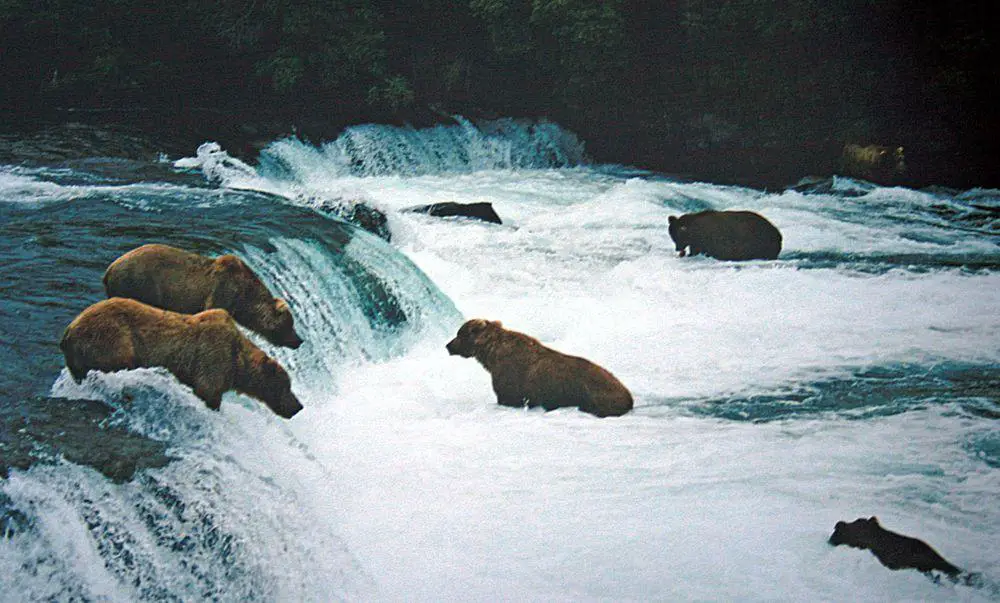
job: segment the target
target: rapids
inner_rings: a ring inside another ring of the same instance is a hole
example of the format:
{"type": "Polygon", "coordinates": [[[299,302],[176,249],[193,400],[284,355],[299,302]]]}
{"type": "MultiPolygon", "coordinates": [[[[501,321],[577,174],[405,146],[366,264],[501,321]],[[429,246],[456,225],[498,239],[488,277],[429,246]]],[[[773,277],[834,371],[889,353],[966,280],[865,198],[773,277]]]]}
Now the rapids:
{"type": "Polygon", "coordinates": [[[169,464],[141,466],[130,481],[113,480],[86,464],[46,452],[29,468],[12,467],[0,488],[0,600],[351,600],[355,601],[1000,600],[1000,506],[1000,191],[886,188],[841,177],[776,192],[685,181],[632,167],[589,163],[581,140],[554,124],[504,120],[483,124],[459,121],[425,130],[372,125],[349,128],[337,140],[317,146],[292,138],[274,141],[251,166],[210,141],[188,156],[137,166],[104,159],[56,166],[0,166],[0,382],[7,418],[28,414],[37,397],[97,400],[112,410],[102,424],[165,445],[169,464]],[[285,422],[251,399],[230,392],[214,414],[164,370],[149,369],[69,379],[56,344],[74,314],[102,297],[101,274],[111,260],[134,246],[156,240],[208,254],[236,252],[291,306],[305,344],[295,352],[254,340],[287,367],[305,411],[285,422]],[[634,393],[636,409],[624,417],[601,420],[569,408],[548,413],[497,407],[487,373],[475,361],[449,356],[443,347],[465,318],[486,317],[609,368],[634,393]],[[780,259],[734,264],[677,256],[666,230],[667,216],[705,209],[748,209],[766,215],[785,236],[780,259]],[[826,544],[836,521],[872,515],[888,529],[924,539],[952,563],[987,577],[983,588],[934,582],[914,571],[889,572],[868,552],[826,544]],[[319,210],[333,203],[364,204],[387,214],[391,244],[319,210]],[[407,207],[444,201],[493,203],[502,225],[410,213],[407,207]]]}

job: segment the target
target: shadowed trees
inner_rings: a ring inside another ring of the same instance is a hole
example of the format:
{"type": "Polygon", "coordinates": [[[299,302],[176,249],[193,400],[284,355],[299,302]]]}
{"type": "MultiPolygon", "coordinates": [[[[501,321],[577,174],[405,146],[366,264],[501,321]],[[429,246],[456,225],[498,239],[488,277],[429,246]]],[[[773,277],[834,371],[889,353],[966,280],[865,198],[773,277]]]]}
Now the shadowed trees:
{"type": "Polygon", "coordinates": [[[207,106],[236,120],[271,119],[336,126],[362,121],[428,122],[440,114],[547,116],[579,132],[598,157],[671,170],[715,170],[717,177],[738,179],[738,173],[765,176],[828,169],[844,142],[904,144],[912,173],[941,176],[971,166],[985,174],[1000,152],[994,133],[1000,125],[995,99],[1000,82],[996,19],[987,0],[958,4],[887,1],[749,0],[722,3],[705,0],[249,0],[155,3],[128,0],[0,0],[0,108],[16,112],[35,112],[56,107],[83,109],[140,108],[183,113],[207,106]],[[951,157],[952,168],[943,167],[941,157],[951,157]]]}

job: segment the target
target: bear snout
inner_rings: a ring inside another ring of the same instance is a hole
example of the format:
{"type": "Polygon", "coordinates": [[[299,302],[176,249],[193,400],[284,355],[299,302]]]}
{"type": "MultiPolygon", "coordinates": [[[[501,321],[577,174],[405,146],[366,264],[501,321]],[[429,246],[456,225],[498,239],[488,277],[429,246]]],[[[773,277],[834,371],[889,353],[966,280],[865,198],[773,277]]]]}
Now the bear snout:
{"type": "Polygon", "coordinates": [[[303,406],[293,394],[288,395],[283,397],[277,409],[274,409],[278,415],[286,419],[290,419],[300,411],[303,409],[303,406]]]}
{"type": "Polygon", "coordinates": [[[300,347],[304,342],[297,334],[293,332],[289,338],[284,342],[283,346],[294,350],[300,347]]]}
{"type": "Polygon", "coordinates": [[[464,357],[471,357],[472,353],[468,350],[468,346],[463,344],[463,342],[457,337],[446,344],[446,348],[450,355],[458,355],[464,357]]]}
{"type": "Polygon", "coordinates": [[[276,331],[262,332],[264,338],[275,345],[292,349],[296,349],[301,346],[304,342],[293,329],[281,329],[276,331]]]}

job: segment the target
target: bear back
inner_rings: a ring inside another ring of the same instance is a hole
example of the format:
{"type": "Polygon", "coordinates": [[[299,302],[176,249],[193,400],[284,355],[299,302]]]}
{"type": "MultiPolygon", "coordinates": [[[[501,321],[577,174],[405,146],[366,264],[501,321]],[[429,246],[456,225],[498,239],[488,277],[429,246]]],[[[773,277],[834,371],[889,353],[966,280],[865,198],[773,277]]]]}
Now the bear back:
{"type": "Polygon", "coordinates": [[[837,522],[833,533],[829,539],[829,543],[835,546],[841,544],[857,548],[870,550],[883,565],[893,570],[904,569],[916,569],[922,572],[939,571],[952,576],[959,574],[961,570],[946,560],[924,541],[887,530],[880,525],[876,516],[867,519],[861,518],[849,523],[842,521],[837,522]]]}
{"type": "Polygon", "coordinates": [[[776,259],[781,251],[782,236],[779,230],[763,216],[750,211],[723,211],[707,210],[678,217],[672,215],[668,219],[668,231],[680,256],[700,254],[726,261],[738,261],[759,259],[770,260],[776,259]]]}
{"type": "Polygon", "coordinates": [[[633,408],[633,399],[627,388],[607,370],[583,358],[568,355],[547,347],[528,335],[507,329],[498,321],[471,319],[462,325],[455,337],[446,346],[449,354],[475,359],[490,373],[494,392],[500,405],[518,407],[541,407],[548,410],[564,407],[574,407],[599,417],[620,416],[633,408]]]}
{"type": "Polygon", "coordinates": [[[108,372],[146,367],[164,367],[187,386],[212,409],[218,409],[224,392],[234,389],[262,401],[277,414],[288,419],[303,408],[291,391],[290,379],[284,369],[243,335],[230,315],[223,309],[212,309],[191,315],[160,309],[132,299],[115,297],[92,305],[79,314],[66,328],[60,345],[72,377],[79,382],[90,370],[108,372]]]}
{"type": "Polygon", "coordinates": [[[193,314],[207,309],[218,308],[224,309],[240,324],[261,334],[273,344],[296,348],[303,342],[294,329],[294,320],[288,305],[284,300],[274,297],[261,280],[243,260],[231,254],[210,258],[163,244],[147,244],[128,252],[113,262],[105,272],[104,283],[108,297],[127,297],[164,309],[187,314],[193,314]]]}

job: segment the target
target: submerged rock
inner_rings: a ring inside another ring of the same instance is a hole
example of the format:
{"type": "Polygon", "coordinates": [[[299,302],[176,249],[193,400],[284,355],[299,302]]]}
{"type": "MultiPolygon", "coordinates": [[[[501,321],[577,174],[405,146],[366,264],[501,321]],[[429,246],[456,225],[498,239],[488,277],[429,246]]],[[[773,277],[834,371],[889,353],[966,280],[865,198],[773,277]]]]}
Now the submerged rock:
{"type": "Polygon", "coordinates": [[[97,401],[37,397],[5,404],[0,409],[0,477],[7,478],[11,469],[27,469],[37,462],[53,462],[61,458],[73,463],[91,467],[116,483],[130,481],[138,469],[164,467],[174,459],[165,453],[168,444],[127,431],[124,427],[107,425],[114,411],[112,407],[97,401]]]}
{"type": "Polygon", "coordinates": [[[322,213],[335,216],[381,238],[387,242],[391,241],[391,233],[388,227],[388,221],[386,215],[381,211],[361,201],[350,201],[339,200],[323,202],[317,209],[322,213]]]}
{"type": "Polygon", "coordinates": [[[795,184],[785,189],[806,195],[817,194],[838,196],[851,198],[864,196],[876,189],[877,185],[873,183],[840,176],[821,177],[815,176],[808,176],[801,179],[795,184]]]}
{"type": "Polygon", "coordinates": [[[433,204],[411,207],[404,210],[416,213],[422,213],[438,217],[464,217],[476,219],[491,223],[502,224],[502,221],[493,208],[491,203],[481,202],[465,204],[453,202],[443,202],[433,204]]]}

